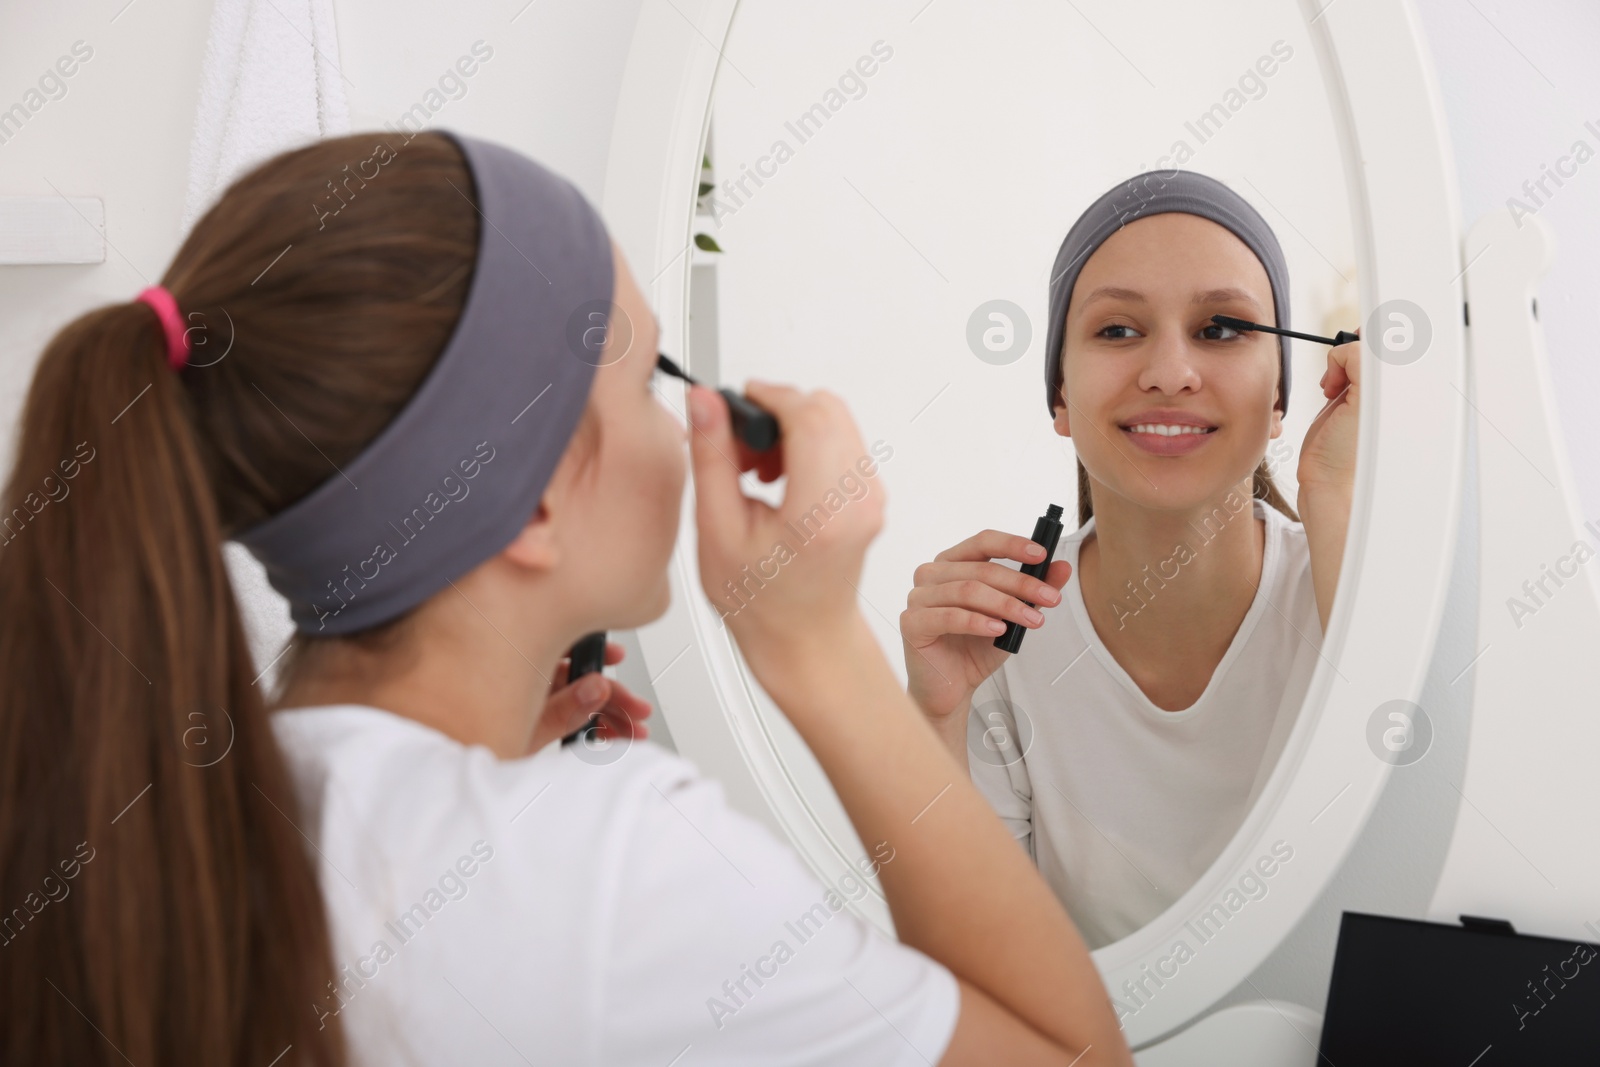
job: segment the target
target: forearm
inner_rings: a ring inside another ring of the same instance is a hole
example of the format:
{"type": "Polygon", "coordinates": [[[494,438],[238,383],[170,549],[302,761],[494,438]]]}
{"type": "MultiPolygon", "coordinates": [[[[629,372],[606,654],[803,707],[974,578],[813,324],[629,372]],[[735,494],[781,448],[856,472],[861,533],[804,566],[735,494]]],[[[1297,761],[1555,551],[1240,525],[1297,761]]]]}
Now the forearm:
{"type": "MultiPolygon", "coordinates": [[[[766,688],[784,709],[827,772],[863,843],[889,842],[895,858],[878,871],[900,939],[933,957],[1072,1054],[1093,1046],[1081,1064],[1126,1063],[1126,1047],[1098,973],[1079,934],[1056,899],[965,773],[965,745],[952,728],[941,736],[902,689],[859,614],[834,643],[827,662],[791,664],[766,688]]],[[[965,732],[965,714],[954,720],[965,732]]]]}
{"type": "Polygon", "coordinates": [[[1352,506],[1352,488],[1348,486],[1323,486],[1302,485],[1296,505],[1306,533],[1316,601],[1323,633],[1327,632],[1334,596],[1338,583],[1352,506]]]}

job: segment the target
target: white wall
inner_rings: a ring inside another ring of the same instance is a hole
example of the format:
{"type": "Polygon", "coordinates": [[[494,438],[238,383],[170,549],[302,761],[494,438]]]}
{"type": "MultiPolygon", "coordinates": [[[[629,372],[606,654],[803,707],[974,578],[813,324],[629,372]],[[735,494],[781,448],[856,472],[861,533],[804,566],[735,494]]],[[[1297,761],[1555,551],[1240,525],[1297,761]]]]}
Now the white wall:
{"type": "MultiPolygon", "coordinates": [[[[107,261],[101,265],[0,268],[0,424],[12,426],[33,366],[47,339],[76,314],[103,302],[127,300],[160,278],[177,247],[202,56],[212,4],[204,0],[112,0],[89,11],[78,5],[6,5],[0,8],[0,110],[13,104],[79,39],[94,51],[69,80],[65,96],[47,102],[0,150],[0,195],[99,196],[106,201],[107,261]]],[[[432,122],[507,140],[573,179],[597,204],[601,200],[612,116],[640,0],[554,0],[490,2],[427,3],[422,0],[336,0],[340,53],[353,129],[378,128],[402,115],[475,40],[483,39],[495,54],[469,82],[466,94],[441,108],[432,122]]],[[[9,466],[13,453],[8,439],[0,458],[9,466]]]]}
{"type": "MultiPolygon", "coordinates": [[[[1457,164],[1463,232],[1488,212],[1508,210],[1507,199],[1514,196],[1537,208],[1556,233],[1557,257],[1538,299],[1554,384],[1583,516],[1600,519],[1600,441],[1581,435],[1593,421],[1587,408],[1600,386],[1597,362],[1600,297],[1600,71],[1593,59],[1600,42],[1600,7],[1582,0],[1551,0],[1514,4],[1489,0],[1414,0],[1432,53],[1457,164]],[[1581,137],[1597,154],[1560,188],[1551,181],[1542,207],[1528,200],[1521,183],[1537,178],[1581,137]]],[[[1499,431],[1469,414],[1467,477],[1450,595],[1435,654],[1420,701],[1434,722],[1434,742],[1424,760],[1395,770],[1365,832],[1335,879],[1276,953],[1220,1004],[1267,996],[1323,1009],[1341,910],[1368,911],[1445,921],[1455,917],[1427,915],[1460,801],[1454,787],[1463,777],[1471,713],[1468,666],[1477,653],[1477,520],[1480,506],[1495,507],[1495,501],[1479,501],[1474,473],[1477,440],[1499,431]]],[[[1572,813],[1575,836],[1594,819],[1572,813]]]]}
{"type": "Polygon", "coordinates": [[[1542,286],[1538,306],[1548,348],[1559,421],[1567,440],[1583,516],[1600,519],[1600,445],[1591,432],[1594,399],[1600,392],[1600,61],[1600,5],[1590,0],[1471,0],[1416,0],[1435,58],[1458,165],[1463,221],[1468,225],[1489,212],[1508,212],[1511,197],[1534,209],[1556,234],[1556,259],[1542,286]],[[1588,162],[1562,164],[1574,177],[1546,181],[1547,195],[1534,188],[1542,206],[1522,188],[1556,168],[1579,139],[1587,144],[1588,162]]]}

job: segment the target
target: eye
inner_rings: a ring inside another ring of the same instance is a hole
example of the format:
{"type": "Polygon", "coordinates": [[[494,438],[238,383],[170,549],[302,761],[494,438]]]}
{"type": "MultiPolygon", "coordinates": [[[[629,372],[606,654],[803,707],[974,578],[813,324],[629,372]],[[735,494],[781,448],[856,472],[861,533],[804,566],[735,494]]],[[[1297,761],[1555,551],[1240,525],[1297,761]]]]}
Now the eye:
{"type": "Polygon", "coordinates": [[[1201,328],[1202,335],[1206,335],[1204,339],[1216,341],[1228,341],[1237,339],[1243,336],[1242,332],[1234,328],[1220,325],[1213,323],[1209,323],[1201,328]],[[1232,336],[1223,336],[1207,335],[1207,331],[1225,331],[1232,336]]]}
{"type": "Polygon", "coordinates": [[[1133,327],[1122,324],[1113,324],[1102,328],[1095,336],[1110,340],[1116,340],[1129,339],[1125,336],[1106,336],[1107,331],[1111,331],[1124,330],[1133,332],[1133,327]]]}

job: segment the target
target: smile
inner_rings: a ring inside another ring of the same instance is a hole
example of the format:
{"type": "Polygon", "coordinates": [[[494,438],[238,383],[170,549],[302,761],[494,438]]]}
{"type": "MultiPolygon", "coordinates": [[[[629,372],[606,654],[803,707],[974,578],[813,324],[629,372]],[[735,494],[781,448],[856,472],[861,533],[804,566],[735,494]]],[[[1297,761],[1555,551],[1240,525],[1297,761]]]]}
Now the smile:
{"type": "Polygon", "coordinates": [[[1179,424],[1140,423],[1119,428],[1135,446],[1149,454],[1164,456],[1187,455],[1204,447],[1218,428],[1179,424]]]}
{"type": "Polygon", "coordinates": [[[1204,434],[1212,432],[1216,427],[1204,427],[1188,425],[1158,424],[1148,423],[1134,425],[1123,428],[1133,433],[1159,434],[1165,436],[1176,436],[1182,434],[1204,434]]]}

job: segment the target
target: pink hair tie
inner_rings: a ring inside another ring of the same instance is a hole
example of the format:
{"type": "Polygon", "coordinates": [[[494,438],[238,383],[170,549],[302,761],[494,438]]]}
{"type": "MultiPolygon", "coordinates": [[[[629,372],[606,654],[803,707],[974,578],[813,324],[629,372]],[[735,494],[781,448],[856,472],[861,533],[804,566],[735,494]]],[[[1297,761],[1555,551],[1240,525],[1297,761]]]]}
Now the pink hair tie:
{"type": "Polygon", "coordinates": [[[182,319],[175,298],[166,288],[160,285],[144,288],[135,299],[145,303],[154,310],[160,322],[165,339],[169,366],[174,371],[180,370],[186,365],[189,354],[189,345],[182,319]]]}

